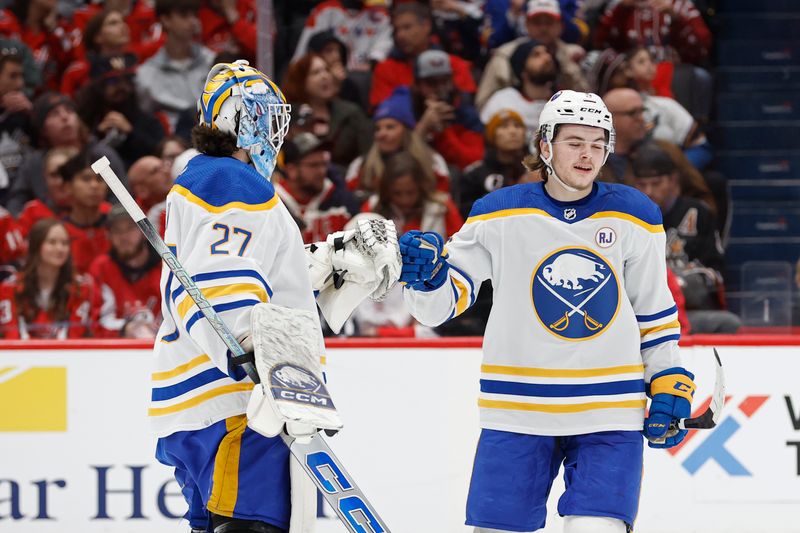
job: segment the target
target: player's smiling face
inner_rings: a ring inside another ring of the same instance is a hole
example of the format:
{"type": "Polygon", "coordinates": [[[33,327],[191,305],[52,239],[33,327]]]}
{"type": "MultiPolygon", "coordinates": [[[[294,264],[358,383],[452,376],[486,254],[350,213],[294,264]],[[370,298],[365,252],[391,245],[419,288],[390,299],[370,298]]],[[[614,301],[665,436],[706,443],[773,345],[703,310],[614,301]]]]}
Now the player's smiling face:
{"type": "MultiPolygon", "coordinates": [[[[596,127],[577,125],[563,125],[558,128],[557,136],[552,143],[553,149],[553,168],[560,179],[566,184],[578,190],[585,190],[591,187],[604,162],[606,147],[605,130],[596,127]]],[[[544,142],[541,148],[545,154],[548,148],[544,142]]]]}

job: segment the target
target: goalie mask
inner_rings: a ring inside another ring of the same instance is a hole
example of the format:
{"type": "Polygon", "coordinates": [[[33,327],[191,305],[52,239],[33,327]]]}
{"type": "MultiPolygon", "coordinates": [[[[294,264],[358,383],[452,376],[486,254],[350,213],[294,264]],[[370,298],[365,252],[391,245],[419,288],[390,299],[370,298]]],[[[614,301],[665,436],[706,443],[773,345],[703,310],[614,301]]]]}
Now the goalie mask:
{"type": "Polygon", "coordinates": [[[214,65],[208,75],[197,106],[199,123],[236,137],[238,147],[247,150],[255,168],[269,181],[273,171],[279,151],[289,128],[291,108],[280,89],[263,73],[252,67],[244,60],[238,60],[233,63],[222,63],[214,65]]]}
{"type": "Polygon", "coordinates": [[[615,131],[613,126],[612,117],[605,104],[599,96],[593,93],[583,93],[570,90],[556,92],[545,105],[539,117],[539,131],[542,139],[549,147],[549,156],[545,158],[537,146],[531,146],[531,153],[539,152],[539,157],[546,164],[549,174],[563,187],[570,192],[577,192],[577,190],[567,185],[558,177],[552,164],[553,152],[552,144],[557,132],[557,126],[561,125],[570,124],[597,127],[607,131],[607,140],[603,163],[604,165],[609,155],[614,152],[615,142],[615,131]]]}

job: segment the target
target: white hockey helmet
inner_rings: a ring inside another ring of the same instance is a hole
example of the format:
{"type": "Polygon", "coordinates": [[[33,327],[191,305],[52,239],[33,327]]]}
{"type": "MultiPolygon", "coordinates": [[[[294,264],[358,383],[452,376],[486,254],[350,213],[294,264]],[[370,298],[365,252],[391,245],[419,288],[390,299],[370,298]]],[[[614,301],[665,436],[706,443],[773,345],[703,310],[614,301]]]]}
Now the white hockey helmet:
{"type": "Polygon", "coordinates": [[[281,90],[265,74],[250,66],[246,60],[238,60],[233,63],[220,63],[213,66],[208,75],[197,105],[199,123],[237,137],[237,146],[248,151],[254,166],[268,181],[274,169],[279,151],[289,129],[291,108],[281,90]]]}
{"type": "Polygon", "coordinates": [[[566,124],[572,124],[598,127],[608,132],[607,153],[613,153],[615,144],[615,131],[613,126],[612,117],[605,104],[599,96],[593,93],[585,93],[568,90],[563,90],[554,94],[544,107],[539,118],[539,130],[544,141],[549,143],[554,139],[556,126],[566,124]]]}
{"type": "Polygon", "coordinates": [[[531,140],[531,153],[539,153],[539,157],[545,164],[549,173],[562,187],[572,192],[578,191],[567,185],[558,177],[552,164],[553,152],[552,143],[555,137],[557,126],[571,124],[589,126],[601,128],[608,133],[603,163],[604,165],[609,155],[614,152],[616,137],[611,114],[600,97],[593,93],[586,93],[569,90],[564,90],[556,92],[545,105],[539,117],[539,131],[541,138],[549,147],[549,157],[544,157],[538,145],[534,146],[535,138],[531,140]]]}

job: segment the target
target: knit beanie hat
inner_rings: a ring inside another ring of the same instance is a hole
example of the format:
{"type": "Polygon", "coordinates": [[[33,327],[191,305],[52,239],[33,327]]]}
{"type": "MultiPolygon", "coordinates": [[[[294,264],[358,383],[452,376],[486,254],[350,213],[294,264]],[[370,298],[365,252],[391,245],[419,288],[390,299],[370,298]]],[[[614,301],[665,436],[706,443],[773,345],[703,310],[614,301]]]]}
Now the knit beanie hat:
{"type": "Polygon", "coordinates": [[[495,145],[495,134],[498,127],[508,120],[513,120],[515,121],[524,128],[525,126],[524,121],[520,114],[511,109],[505,108],[499,110],[492,115],[485,127],[485,133],[486,139],[491,145],[495,145]]]}
{"type": "Polygon", "coordinates": [[[378,120],[386,118],[392,118],[404,124],[407,128],[412,129],[417,125],[412,110],[411,99],[409,94],[407,88],[403,87],[404,91],[399,90],[399,89],[378,105],[373,115],[373,120],[377,122],[378,120]]]}
{"type": "Polygon", "coordinates": [[[514,74],[517,80],[521,82],[522,78],[522,74],[524,70],[526,62],[533,49],[542,44],[536,40],[531,39],[523,42],[517,46],[509,59],[512,71],[514,74]]]}

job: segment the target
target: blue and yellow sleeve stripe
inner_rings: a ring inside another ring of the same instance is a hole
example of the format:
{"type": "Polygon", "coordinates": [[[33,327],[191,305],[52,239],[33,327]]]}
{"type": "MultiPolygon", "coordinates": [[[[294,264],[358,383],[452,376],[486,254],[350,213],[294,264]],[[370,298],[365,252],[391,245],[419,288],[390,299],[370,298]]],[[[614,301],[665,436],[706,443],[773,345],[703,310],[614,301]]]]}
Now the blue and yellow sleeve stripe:
{"type": "Polygon", "coordinates": [[[151,404],[147,414],[152,417],[166,416],[190,409],[202,403],[226,394],[238,392],[248,392],[255,385],[251,382],[232,383],[229,377],[215,366],[208,355],[201,354],[188,361],[168,370],[158,371],[151,374],[152,389],[151,394],[151,404]]]}
{"type": "Polygon", "coordinates": [[[449,284],[454,297],[455,305],[449,319],[458,316],[475,303],[476,296],[474,284],[469,276],[462,270],[450,264],[449,277],[449,284]]]}
{"type": "Polygon", "coordinates": [[[647,315],[635,315],[639,324],[641,340],[640,348],[642,351],[653,348],[667,342],[680,340],[680,324],[678,320],[678,310],[676,305],[655,313],[647,315]]]}
{"type": "MultiPolygon", "coordinates": [[[[269,302],[272,296],[273,292],[267,281],[255,270],[240,269],[236,270],[201,273],[191,277],[198,285],[203,296],[212,304],[212,308],[218,313],[269,302]],[[207,282],[222,280],[230,283],[200,286],[207,282]]],[[[179,320],[183,321],[187,332],[202,318],[203,314],[189,294],[180,286],[171,293],[170,298],[175,305],[175,311],[179,320]]]]}

